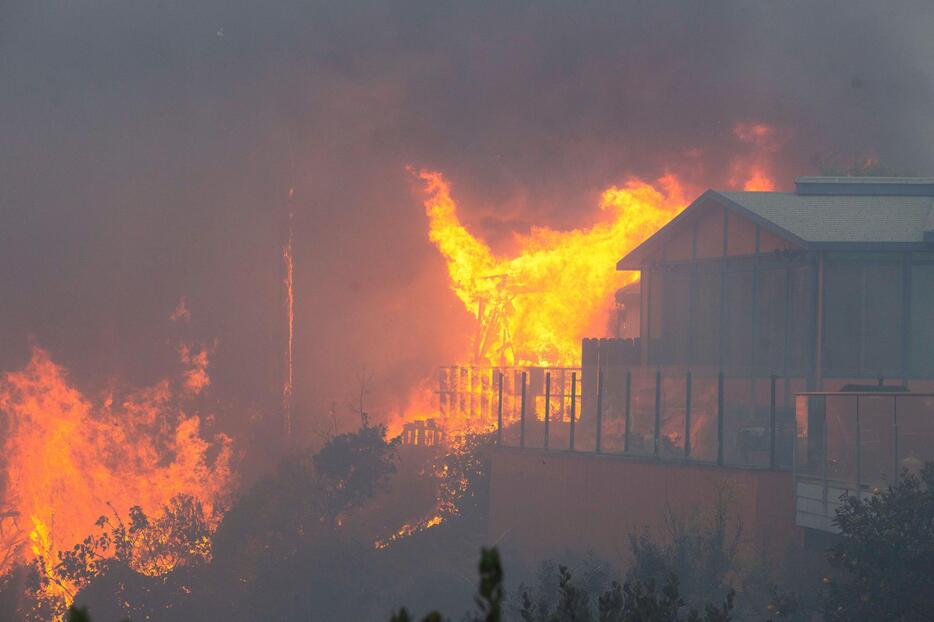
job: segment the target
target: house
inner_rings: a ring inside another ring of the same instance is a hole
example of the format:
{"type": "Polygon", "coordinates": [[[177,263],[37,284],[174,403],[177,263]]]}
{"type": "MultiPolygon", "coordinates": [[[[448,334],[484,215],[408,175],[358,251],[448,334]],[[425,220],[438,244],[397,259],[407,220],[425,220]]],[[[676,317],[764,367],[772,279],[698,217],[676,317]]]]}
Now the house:
{"type": "Polygon", "coordinates": [[[617,269],[641,272],[638,293],[638,331],[624,339],[584,339],[580,414],[571,446],[543,443],[551,450],[502,448],[494,453],[490,538],[508,537],[519,549],[538,556],[564,548],[620,551],[632,530],[663,524],[671,511],[691,512],[732,490],[732,505],[752,544],[778,551],[816,532],[834,532],[833,513],[841,494],[866,494],[934,456],[934,178],[850,178],[798,177],[795,192],[705,192],[658,232],[618,261],[617,269]],[[563,498],[572,499],[579,518],[572,527],[551,508],[563,498]]]}

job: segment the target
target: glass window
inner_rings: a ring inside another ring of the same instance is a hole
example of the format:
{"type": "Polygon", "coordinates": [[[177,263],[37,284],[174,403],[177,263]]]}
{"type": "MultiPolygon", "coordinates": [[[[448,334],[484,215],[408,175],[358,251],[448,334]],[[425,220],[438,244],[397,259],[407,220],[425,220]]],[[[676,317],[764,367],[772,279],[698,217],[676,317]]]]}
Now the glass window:
{"type": "Polygon", "coordinates": [[[679,368],[663,370],[662,379],[660,421],[659,453],[662,458],[684,458],[685,417],[686,411],[686,373],[679,368]]]}
{"type": "Polygon", "coordinates": [[[910,315],[910,368],[914,374],[923,375],[934,373],[934,265],[914,265],[911,270],[910,315]]]}
{"type": "Polygon", "coordinates": [[[730,465],[746,465],[753,464],[757,453],[761,450],[763,436],[765,431],[755,417],[755,404],[752,380],[748,378],[732,377],[727,376],[724,381],[723,441],[724,463],[730,465]]]}
{"type": "Polygon", "coordinates": [[[824,274],[824,318],[823,325],[824,367],[835,372],[857,372],[859,365],[859,344],[861,285],[861,272],[859,263],[836,263],[826,262],[824,274]]]}
{"type": "Polygon", "coordinates": [[[656,269],[648,272],[648,286],[647,290],[649,310],[649,362],[658,362],[662,353],[662,341],[665,335],[664,319],[663,312],[666,303],[665,298],[665,289],[661,271],[656,269]]]}
{"type": "Polygon", "coordinates": [[[626,396],[626,376],[629,368],[623,365],[610,365],[603,368],[604,374],[604,389],[601,440],[601,450],[606,453],[621,453],[624,448],[625,438],[626,396]]]}
{"type": "Polygon", "coordinates": [[[857,397],[841,395],[827,396],[826,409],[826,430],[827,434],[826,445],[827,456],[826,463],[826,474],[828,479],[836,481],[846,485],[856,482],[856,411],[857,397]]]}
{"type": "Polygon", "coordinates": [[[782,269],[760,271],[758,275],[758,299],[756,307],[757,320],[754,364],[772,370],[779,370],[783,368],[786,325],[786,294],[787,272],[782,269]]]}
{"type": "Polygon", "coordinates": [[[630,435],[629,444],[629,452],[638,455],[654,455],[655,418],[656,371],[645,368],[634,368],[631,373],[630,435]]]}
{"type": "Polygon", "coordinates": [[[897,399],[897,430],[898,466],[899,470],[906,469],[918,475],[925,462],[931,461],[934,457],[934,430],[931,425],[931,414],[934,410],[934,397],[926,396],[898,395],[897,399]]]}
{"type": "Polygon", "coordinates": [[[715,462],[717,458],[718,444],[717,434],[718,392],[718,377],[715,371],[707,370],[692,373],[691,431],[691,458],[700,461],[715,462]]]}
{"type": "Polygon", "coordinates": [[[901,264],[864,265],[863,296],[863,326],[862,369],[867,372],[888,375],[899,372],[902,367],[903,311],[903,281],[901,264]]]}
{"type": "Polygon", "coordinates": [[[720,317],[721,275],[718,266],[705,266],[696,273],[696,289],[694,311],[693,350],[691,358],[693,362],[704,364],[718,364],[720,352],[720,317]]]}
{"type": "Polygon", "coordinates": [[[688,332],[690,317],[691,266],[679,266],[665,271],[663,277],[665,306],[662,312],[662,332],[663,351],[659,362],[668,363],[686,363],[688,351],[688,332]]]}
{"type": "Polygon", "coordinates": [[[787,354],[787,360],[788,370],[792,372],[802,372],[810,368],[810,359],[814,342],[813,332],[814,322],[816,315],[813,298],[813,269],[808,266],[797,266],[789,269],[788,273],[789,285],[789,306],[787,354]]]}
{"type": "Polygon", "coordinates": [[[723,362],[724,366],[750,366],[752,361],[753,287],[753,280],[754,276],[752,271],[729,271],[724,274],[724,307],[723,311],[725,324],[723,362]]]}
{"type": "Polygon", "coordinates": [[[860,476],[861,482],[870,486],[887,484],[894,481],[895,470],[893,454],[894,442],[893,436],[894,426],[894,399],[890,396],[859,396],[860,452],[860,476]]]}

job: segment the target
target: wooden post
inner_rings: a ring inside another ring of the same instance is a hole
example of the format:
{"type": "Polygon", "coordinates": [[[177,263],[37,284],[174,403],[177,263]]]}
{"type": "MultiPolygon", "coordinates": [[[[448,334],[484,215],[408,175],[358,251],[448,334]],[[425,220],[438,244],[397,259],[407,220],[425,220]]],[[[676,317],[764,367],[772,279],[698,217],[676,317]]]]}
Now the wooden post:
{"type": "Polygon", "coordinates": [[[597,407],[596,416],[595,453],[599,454],[602,450],[602,427],[603,389],[604,377],[602,367],[598,371],[597,407]]]}
{"type": "Polygon", "coordinates": [[[544,449],[549,449],[550,404],[551,386],[551,374],[549,370],[545,375],[545,403],[544,426],[545,435],[544,436],[544,449]]]}
{"type": "Polygon", "coordinates": [[[499,445],[502,445],[503,426],[503,395],[504,375],[503,371],[499,371],[498,376],[498,396],[497,419],[497,441],[499,445]]]}
{"type": "Polygon", "coordinates": [[[527,372],[523,370],[521,378],[521,390],[520,413],[520,447],[525,448],[525,431],[526,409],[527,372]]]}
{"type": "Polygon", "coordinates": [[[769,465],[770,469],[775,469],[777,465],[776,446],[776,427],[777,423],[776,402],[776,389],[777,377],[773,373],[770,378],[771,385],[770,388],[770,412],[769,435],[769,465]]]}
{"type": "Polygon", "coordinates": [[[660,457],[661,415],[661,369],[657,368],[655,379],[655,410],[653,455],[656,459],[660,457]]]}
{"type": "Polygon", "coordinates": [[[627,370],[625,388],[626,392],[625,413],[624,449],[624,453],[628,453],[630,449],[631,421],[631,370],[627,370]]]}
{"type": "Polygon", "coordinates": [[[691,421],[692,399],[692,374],[689,370],[686,374],[685,414],[684,456],[686,459],[691,457],[691,421]]]}
{"type": "Polygon", "coordinates": [[[717,417],[717,465],[724,465],[724,441],[723,437],[724,419],[724,375],[722,371],[718,373],[718,394],[717,417]]]}

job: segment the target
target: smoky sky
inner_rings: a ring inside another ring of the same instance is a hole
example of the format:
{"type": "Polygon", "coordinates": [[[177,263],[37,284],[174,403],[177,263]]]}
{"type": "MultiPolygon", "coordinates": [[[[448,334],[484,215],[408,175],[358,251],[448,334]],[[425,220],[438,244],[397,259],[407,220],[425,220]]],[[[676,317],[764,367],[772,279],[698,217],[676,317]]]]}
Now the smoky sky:
{"type": "Polygon", "coordinates": [[[426,238],[426,219],[406,165],[442,170],[452,181],[468,226],[504,250],[511,234],[539,223],[561,228],[589,223],[601,189],[635,174],[652,180],[670,168],[700,187],[723,185],[731,159],[747,150],[731,132],[737,122],[763,122],[777,127],[783,140],[774,156],[779,185],[788,189],[795,175],[816,173],[821,162],[872,155],[892,170],[915,174],[934,173],[934,4],[859,2],[372,2],[81,0],[58,1],[6,0],[0,9],[0,367],[21,367],[31,341],[46,348],[91,393],[114,380],[145,385],[169,373],[179,340],[217,341],[212,367],[216,393],[224,402],[219,424],[249,445],[273,422],[282,369],[281,248],[289,187],[294,187],[296,324],[295,361],[296,417],[323,426],[331,403],[344,411],[363,366],[372,375],[370,407],[377,415],[402,399],[411,385],[456,355],[466,313],[447,289],[444,264],[426,238]],[[193,316],[189,325],[168,320],[183,295],[193,316]]]}

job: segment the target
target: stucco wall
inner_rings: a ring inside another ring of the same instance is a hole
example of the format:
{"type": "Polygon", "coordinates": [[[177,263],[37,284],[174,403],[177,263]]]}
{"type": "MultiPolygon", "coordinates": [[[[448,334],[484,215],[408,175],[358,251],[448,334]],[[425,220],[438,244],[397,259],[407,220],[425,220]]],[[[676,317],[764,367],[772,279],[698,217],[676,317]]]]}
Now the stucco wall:
{"type": "Polygon", "coordinates": [[[750,550],[762,551],[778,560],[799,537],[794,521],[791,473],[743,470],[699,465],[682,465],[591,454],[502,448],[493,451],[492,459],[489,540],[515,551],[531,563],[569,550],[582,553],[592,550],[600,557],[624,565],[629,559],[629,534],[647,527],[655,538],[664,539],[670,535],[667,516],[686,518],[697,512],[708,517],[716,510],[718,498],[723,500],[731,531],[741,525],[741,543],[750,550]]]}

